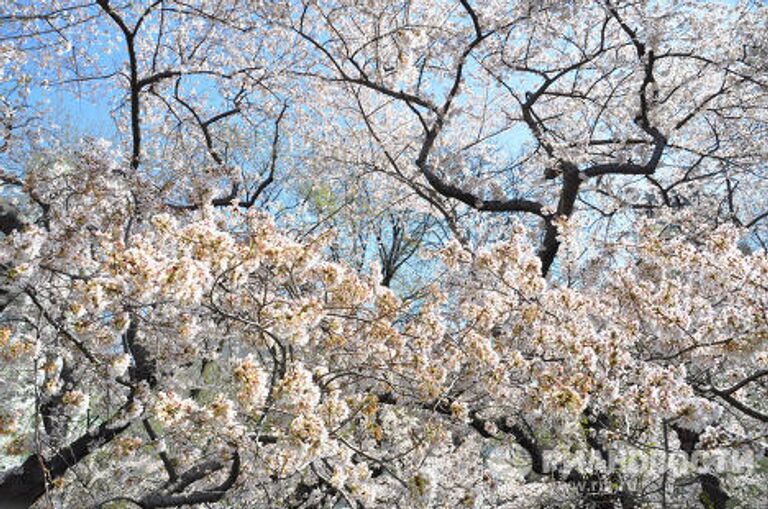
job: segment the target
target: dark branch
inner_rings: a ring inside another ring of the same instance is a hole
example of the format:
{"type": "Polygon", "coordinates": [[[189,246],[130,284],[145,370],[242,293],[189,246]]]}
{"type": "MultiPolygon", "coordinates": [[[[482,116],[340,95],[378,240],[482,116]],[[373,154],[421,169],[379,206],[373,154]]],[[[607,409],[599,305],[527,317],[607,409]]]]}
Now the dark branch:
{"type": "MultiPolygon", "coordinates": [[[[235,483],[239,476],[241,463],[239,454],[234,451],[229,476],[218,486],[212,488],[179,495],[173,493],[169,494],[162,491],[153,493],[143,497],[138,504],[144,509],[151,509],[218,502],[225,496],[227,492],[235,483]]],[[[204,467],[194,468],[181,475],[180,482],[181,489],[198,480],[218,470],[209,464],[204,467]]]]}
{"type": "MultiPolygon", "coordinates": [[[[67,446],[61,449],[49,458],[44,458],[37,454],[30,455],[22,465],[0,475],[0,501],[13,505],[28,507],[44,494],[49,483],[61,477],[73,466],[77,464],[92,452],[109,442],[130,426],[130,421],[114,423],[111,420],[103,423],[97,428],[84,434],[67,446]]],[[[118,413],[118,417],[134,403],[132,395],[118,413]]]]}

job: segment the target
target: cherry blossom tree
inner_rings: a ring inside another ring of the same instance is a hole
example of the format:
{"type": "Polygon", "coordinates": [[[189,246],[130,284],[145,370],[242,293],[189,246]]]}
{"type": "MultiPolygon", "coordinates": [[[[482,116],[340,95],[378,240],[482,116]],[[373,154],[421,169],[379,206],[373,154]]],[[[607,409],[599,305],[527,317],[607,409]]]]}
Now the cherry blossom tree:
{"type": "Polygon", "coordinates": [[[0,7],[1,230],[0,369],[0,506],[18,507],[334,507],[591,507],[595,508],[760,507],[767,498],[768,256],[765,248],[768,79],[765,45],[766,6],[755,2],[571,0],[438,1],[52,0],[40,3],[13,0],[0,7]],[[87,124],[61,127],[55,99],[89,104],[115,123],[111,136],[94,136],[87,124]]]}

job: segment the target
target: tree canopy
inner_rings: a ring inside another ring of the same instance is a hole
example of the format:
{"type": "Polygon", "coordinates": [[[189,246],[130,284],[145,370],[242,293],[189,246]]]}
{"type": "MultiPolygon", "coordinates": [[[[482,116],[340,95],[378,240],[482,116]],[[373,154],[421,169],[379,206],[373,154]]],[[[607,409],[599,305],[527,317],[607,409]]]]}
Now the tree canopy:
{"type": "Polygon", "coordinates": [[[768,7],[759,1],[637,0],[141,0],[8,0],[0,12],[0,507],[164,508],[169,507],[338,508],[757,508],[768,498],[768,7]]]}

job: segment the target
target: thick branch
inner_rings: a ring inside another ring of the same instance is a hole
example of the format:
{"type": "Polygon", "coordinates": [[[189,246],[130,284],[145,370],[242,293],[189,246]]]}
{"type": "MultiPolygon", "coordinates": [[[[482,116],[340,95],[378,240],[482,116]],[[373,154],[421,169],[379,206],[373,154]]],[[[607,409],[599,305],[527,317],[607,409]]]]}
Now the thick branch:
{"type": "Polygon", "coordinates": [[[97,0],[98,4],[104,11],[116,24],[122,32],[124,37],[129,58],[129,62],[130,84],[129,88],[130,102],[130,115],[132,138],[132,156],[130,165],[133,170],[137,169],[140,163],[141,145],[140,108],[140,98],[139,96],[141,89],[138,76],[138,65],[134,42],[135,38],[135,30],[129,29],[122,17],[111,7],[109,0],[97,0]]]}
{"type": "Polygon", "coordinates": [[[480,198],[476,195],[451,184],[445,182],[429,169],[427,163],[420,166],[422,173],[433,188],[443,196],[456,199],[477,210],[481,211],[504,212],[511,212],[515,211],[531,213],[543,217],[542,211],[543,207],[540,203],[522,198],[499,200],[487,200],[480,198]]]}
{"type": "MultiPolygon", "coordinates": [[[[189,505],[212,503],[220,501],[234,484],[239,476],[241,463],[239,454],[234,452],[229,475],[220,485],[212,488],[181,495],[167,494],[163,491],[150,494],[140,500],[139,505],[144,509],[151,509],[189,505]]],[[[193,467],[191,471],[185,472],[180,479],[183,487],[213,472],[217,469],[205,468],[197,469],[193,467]]]]}
{"type": "MultiPolygon", "coordinates": [[[[50,482],[61,477],[73,466],[77,464],[92,452],[109,442],[130,426],[130,422],[121,423],[115,426],[111,421],[102,424],[94,430],[85,433],[66,447],[62,448],[51,457],[46,459],[37,454],[30,455],[23,464],[0,476],[0,501],[13,505],[27,507],[33,504],[35,500],[44,494],[50,482]]],[[[132,396],[118,413],[118,417],[134,403],[132,396]]]]}
{"type": "MultiPolygon", "coordinates": [[[[556,213],[557,217],[569,217],[573,212],[579,189],[582,181],[578,169],[575,165],[568,163],[562,163],[562,185],[556,213]]],[[[538,254],[542,264],[542,275],[546,276],[548,273],[559,249],[560,242],[557,238],[558,234],[557,228],[551,218],[546,218],[546,228],[543,242],[538,254]]]]}

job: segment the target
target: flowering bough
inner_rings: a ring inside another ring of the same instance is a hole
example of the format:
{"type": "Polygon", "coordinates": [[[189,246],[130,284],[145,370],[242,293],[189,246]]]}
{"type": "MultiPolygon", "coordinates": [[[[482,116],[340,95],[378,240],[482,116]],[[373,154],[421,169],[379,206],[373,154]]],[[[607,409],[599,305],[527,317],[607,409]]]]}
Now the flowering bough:
{"type": "Polygon", "coordinates": [[[745,38],[764,24],[764,6],[691,2],[521,2],[175,1],[77,3],[59,0],[44,6],[12,1],[0,17],[5,31],[0,46],[2,100],[0,287],[0,504],[46,507],[589,507],[757,507],[765,500],[768,356],[768,260],[763,243],[766,97],[765,51],[745,38]],[[32,103],[31,75],[41,90],[56,86],[115,103],[116,143],[86,137],[67,146],[45,110],[32,103]],[[370,244],[385,266],[371,264],[370,244]],[[711,37],[715,26],[729,39],[711,37]]]}
{"type": "MultiPolygon", "coordinates": [[[[768,260],[764,253],[744,254],[737,246],[740,230],[724,226],[707,235],[687,225],[674,239],[664,239],[659,218],[646,221],[636,240],[610,247],[623,267],[596,287],[577,289],[546,282],[525,228],[517,226],[510,239],[472,254],[456,243],[440,253],[447,270],[414,308],[376,281],[323,258],[329,235],[300,243],[281,233],[268,216],[253,210],[203,208],[197,211],[129,213],[130,184],[106,176],[115,170],[91,160],[59,172],[55,183],[37,192],[50,205],[47,229],[27,225],[3,239],[3,261],[9,267],[7,289],[16,296],[5,308],[0,346],[9,383],[3,386],[4,453],[19,458],[0,485],[4,498],[28,502],[37,498],[67,505],[84,498],[96,505],[119,499],[147,508],[242,500],[280,507],[340,500],[348,506],[525,505],[532,492],[542,501],[558,499],[603,504],[670,501],[688,496],[693,478],[711,501],[761,489],[763,478],[757,469],[768,412],[761,394],[766,359],[768,260]],[[740,464],[718,468],[738,456],[740,464]]],[[[576,242],[563,222],[561,242],[576,242]]]]}

